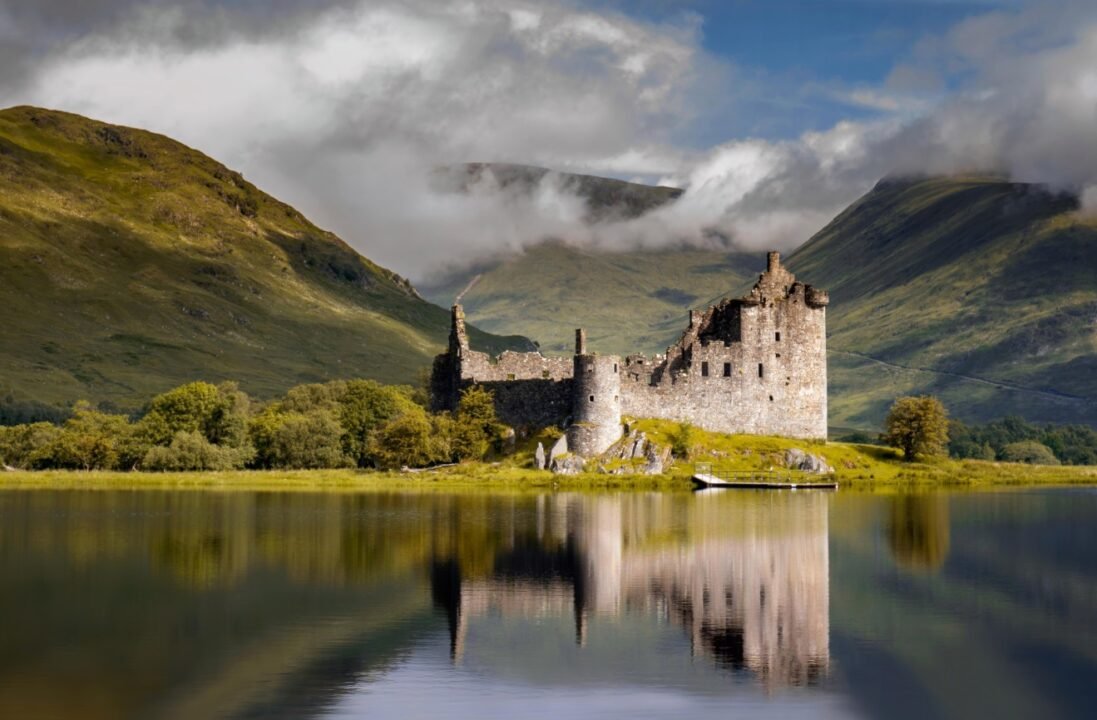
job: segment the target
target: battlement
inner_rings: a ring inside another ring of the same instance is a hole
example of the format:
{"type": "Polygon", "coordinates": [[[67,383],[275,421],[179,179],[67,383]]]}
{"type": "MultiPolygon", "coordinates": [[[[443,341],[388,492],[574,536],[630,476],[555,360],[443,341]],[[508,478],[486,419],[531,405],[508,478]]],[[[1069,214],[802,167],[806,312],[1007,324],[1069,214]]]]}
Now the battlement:
{"type": "Polygon", "coordinates": [[[432,402],[436,410],[455,409],[462,388],[477,384],[493,391],[500,419],[514,426],[572,425],[568,433],[573,452],[590,456],[601,452],[620,436],[621,416],[661,418],[690,423],[714,431],[818,439],[827,437],[827,414],[825,310],[830,301],[827,292],[799,281],[781,262],[779,252],[768,253],[767,267],[747,296],[723,299],[703,311],[691,310],[682,336],[661,355],[602,356],[589,351],[585,330],[577,329],[573,358],[544,357],[541,353],[505,352],[496,358],[469,348],[463,308],[454,305],[448,353],[436,357],[432,382],[432,402]]]}

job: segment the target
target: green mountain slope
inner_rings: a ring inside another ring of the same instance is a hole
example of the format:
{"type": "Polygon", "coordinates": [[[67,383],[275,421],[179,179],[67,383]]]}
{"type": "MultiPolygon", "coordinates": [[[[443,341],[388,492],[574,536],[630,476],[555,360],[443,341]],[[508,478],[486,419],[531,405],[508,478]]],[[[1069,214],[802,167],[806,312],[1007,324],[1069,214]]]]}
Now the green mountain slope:
{"type": "Polygon", "coordinates": [[[1097,423],[1097,224],[1076,215],[1077,199],[1035,186],[985,178],[883,180],[791,256],[788,264],[799,275],[830,290],[829,331],[832,425],[870,426],[879,421],[895,394],[927,391],[938,395],[963,419],[981,420],[1016,413],[1035,421],[1097,423]]]}
{"type": "MultiPolygon", "coordinates": [[[[0,111],[0,397],[67,403],[82,397],[133,408],[158,391],[195,378],[239,380],[247,391],[262,395],[278,392],[296,383],[360,375],[387,381],[412,382],[447,341],[448,312],[421,299],[407,281],[360,256],[335,235],[317,228],[292,208],[268,196],[221,164],[172,140],[151,133],[108,125],[65,113],[22,107],[0,111]]],[[[476,331],[473,342],[490,351],[529,345],[523,338],[496,338],[476,331]]]]}
{"type": "Polygon", "coordinates": [[[557,242],[546,242],[503,262],[454,275],[436,284],[423,286],[424,295],[438,304],[451,304],[459,295],[469,317],[486,331],[507,333],[519,332],[538,341],[547,353],[570,353],[574,347],[574,328],[586,327],[591,347],[605,353],[661,352],[680,335],[686,324],[689,308],[754,281],[765,265],[764,255],[685,249],[615,253],[588,251],[557,242]]]}

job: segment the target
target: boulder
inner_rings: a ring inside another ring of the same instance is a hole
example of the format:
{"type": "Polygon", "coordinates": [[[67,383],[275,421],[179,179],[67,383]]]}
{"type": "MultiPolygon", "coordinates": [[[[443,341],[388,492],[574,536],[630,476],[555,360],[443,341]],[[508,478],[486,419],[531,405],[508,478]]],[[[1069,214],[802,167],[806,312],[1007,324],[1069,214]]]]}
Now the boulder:
{"type": "Polygon", "coordinates": [[[552,458],[550,467],[551,471],[556,474],[567,475],[575,475],[583,472],[585,468],[585,462],[582,457],[571,454],[565,454],[552,458]]]}
{"type": "Polygon", "coordinates": [[[820,456],[808,453],[800,449],[794,448],[787,451],[785,455],[785,465],[790,469],[804,471],[819,474],[829,474],[834,472],[834,469],[820,456]]]}
{"type": "Polygon", "coordinates": [[[534,455],[534,464],[537,470],[542,470],[546,468],[546,456],[543,444],[539,442],[534,455]]]}

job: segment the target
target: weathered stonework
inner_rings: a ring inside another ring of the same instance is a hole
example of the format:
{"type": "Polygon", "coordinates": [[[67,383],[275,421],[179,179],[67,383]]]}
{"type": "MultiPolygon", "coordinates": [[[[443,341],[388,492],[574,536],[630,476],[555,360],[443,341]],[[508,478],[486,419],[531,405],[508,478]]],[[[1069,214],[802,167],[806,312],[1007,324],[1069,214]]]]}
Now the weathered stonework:
{"type": "Polygon", "coordinates": [[[469,349],[462,308],[454,306],[449,351],[435,360],[431,394],[436,410],[455,409],[461,389],[477,384],[493,391],[500,420],[515,426],[566,425],[570,451],[587,458],[602,453],[621,437],[621,416],[660,418],[689,423],[711,431],[822,439],[827,433],[827,387],[825,310],[829,300],[826,292],[800,282],[781,265],[778,253],[769,253],[768,266],[748,296],[723,300],[701,313],[691,310],[688,329],[664,355],[654,357],[598,355],[587,350],[585,333],[578,331],[574,358],[547,358],[538,353],[504,353],[496,358],[469,349]]]}

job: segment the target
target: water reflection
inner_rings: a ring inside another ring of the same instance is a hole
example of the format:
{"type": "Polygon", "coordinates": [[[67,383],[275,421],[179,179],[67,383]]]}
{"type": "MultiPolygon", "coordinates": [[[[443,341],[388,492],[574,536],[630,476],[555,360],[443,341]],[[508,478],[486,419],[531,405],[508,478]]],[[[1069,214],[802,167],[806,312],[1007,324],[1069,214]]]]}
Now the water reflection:
{"type": "Polygon", "coordinates": [[[946,497],[939,495],[894,496],[890,501],[887,531],[890,547],[897,564],[909,569],[927,571],[935,571],[943,564],[948,554],[950,540],[948,502],[946,497]]]}
{"type": "Polygon", "coordinates": [[[573,495],[369,495],[172,492],[0,492],[0,718],[212,718],[357,716],[486,717],[485,705],[501,716],[655,716],[725,717],[732,712],[870,717],[1094,717],[1097,708],[1097,493],[1086,490],[912,497],[764,493],[573,495]]]}
{"type": "Polygon", "coordinates": [[[816,683],[826,672],[829,660],[829,574],[827,498],[819,494],[782,495],[720,494],[695,497],[691,504],[667,495],[610,497],[548,496],[538,498],[533,532],[513,536],[499,547],[489,571],[465,572],[457,558],[434,559],[431,575],[432,597],[448,618],[453,661],[462,661],[470,626],[483,616],[535,617],[568,615],[573,618],[576,643],[585,646],[590,623],[626,612],[653,614],[678,626],[688,636],[693,654],[707,656],[720,667],[733,671],[750,670],[768,687],[816,683]]]}

